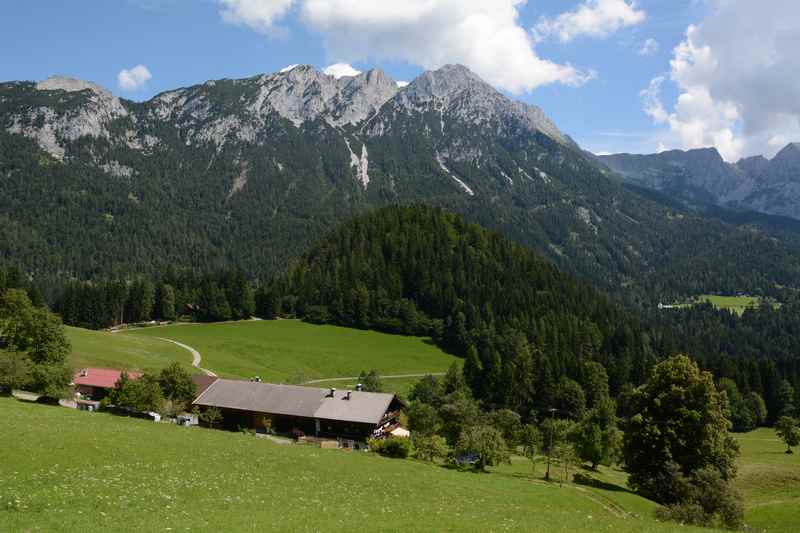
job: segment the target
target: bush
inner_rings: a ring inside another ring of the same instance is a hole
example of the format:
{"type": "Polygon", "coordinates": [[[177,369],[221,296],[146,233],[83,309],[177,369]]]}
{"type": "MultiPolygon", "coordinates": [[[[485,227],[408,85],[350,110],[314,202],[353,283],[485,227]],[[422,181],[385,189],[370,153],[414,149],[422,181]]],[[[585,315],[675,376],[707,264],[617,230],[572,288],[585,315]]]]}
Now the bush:
{"type": "Polygon", "coordinates": [[[712,468],[705,468],[698,471],[690,478],[686,478],[677,473],[674,485],[682,488],[678,491],[684,494],[678,502],[663,506],[658,509],[657,515],[660,519],[676,521],[685,524],[701,526],[716,526],[737,529],[742,526],[744,510],[741,498],[730,482],[723,479],[718,471],[712,468]]]}
{"type": "Polygon", "coordinates": [[[659,520],[677,522],[681,524],[701,526],[710,526],[708,517],[701,506],[695,503],[680,503],[666,506],[662,506],[657,509],[656,515],[659,520]]]}
{"type": "Polygon", "coordinates": [[[389,437],[382,439],[371,439],[368,441],[369,449],[374,452],[386,457],[397,458],[407,458],[410,452],[410,443],[408,439],[395,437],[389,437]]]}
{"type": "Polygon", "coordinates": [[[447,457],[449,450],[445,439],[438,435],[415,435],[413,441],[416,457],[426,461],[433,461],[437,459],[447,457]]]}

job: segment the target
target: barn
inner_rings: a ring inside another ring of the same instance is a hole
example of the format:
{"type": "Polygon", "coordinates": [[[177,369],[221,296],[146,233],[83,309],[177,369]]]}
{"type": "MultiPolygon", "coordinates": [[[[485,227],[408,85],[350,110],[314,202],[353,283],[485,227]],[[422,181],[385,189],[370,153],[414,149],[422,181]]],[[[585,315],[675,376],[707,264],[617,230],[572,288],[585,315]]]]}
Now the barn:
{"type": "Polygon", "coordinates": [[[220,426],[232,430],[247,428],[260,432],[271,432],[301,436],[362,442],[371,437],[381,437],[398,427],[398,418],[404,404],[393,394],[318,388],[225,379],[216,379],[192,402],[201,409],[218,408],[223,416],[220,426]]]}

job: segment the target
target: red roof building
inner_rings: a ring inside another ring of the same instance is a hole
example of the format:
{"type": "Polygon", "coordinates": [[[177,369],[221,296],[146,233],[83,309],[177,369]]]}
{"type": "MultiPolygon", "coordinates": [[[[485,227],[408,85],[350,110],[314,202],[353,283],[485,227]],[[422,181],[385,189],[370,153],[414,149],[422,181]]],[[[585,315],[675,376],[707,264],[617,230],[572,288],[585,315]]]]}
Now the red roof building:
{"type": "MultiPolygon", "coordinates": [[[[110,390],[115,388],[116,384],[119,380],[123,371],[114,369],[90,368],[85,368],[77,372],[73,378],[73,383],[77,392],[83,397],[95,400],[102,399],[110,390]]],[[[137,379],[143,375],[138,372],[127,372],[128,378],[132,380],[137,379]]]]}

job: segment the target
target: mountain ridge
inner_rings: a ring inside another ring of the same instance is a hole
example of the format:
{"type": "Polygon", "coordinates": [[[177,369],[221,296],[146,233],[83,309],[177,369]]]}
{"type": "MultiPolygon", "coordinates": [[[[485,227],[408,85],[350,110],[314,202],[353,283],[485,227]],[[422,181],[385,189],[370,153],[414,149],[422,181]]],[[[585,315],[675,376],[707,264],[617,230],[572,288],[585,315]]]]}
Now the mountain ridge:
{"type": "MultiPolygon", "coordinates": [[[[302,64],[281,72],[236,80],[218,80],[162,93],[145,102],[124,101],[80,81],[49,81],[38,91],[34,82],[0,84],[0,257],[19,262],[31,275],[68,277],[129,276],[173,266],[200,271],[234,267],[258,278],[283,269],[332,224],[369,209],[396,204],[423,202],[451,210],[543,253],[560,268],[613,292],[632,287],[643,290],[664,267],[728,240],[736,227],[673,209],[623,187],[615,175],[584,152],[537,108],[508,98],[460,65],[423,74],[403,88],[379,70],[337,78],[302,64]]],[[[739,290],[800,285],[800,275],[789,268],[773,279],[754,272],[740,276],[747,281],[739,290]]],[[[760,230],[750,254],[770,245],[771,234],[760,230]]],[[[715,274],[704,277],[707,290],[714,290],[715,274]]],[[[787,263],[794,252],[780,248],[787,263]]]]}
{"type": "Polygon", "coordinates": [[[673,150],[652,154],[629,154],[625,153],[597,156],[598,160],[630,181],[666,193],[679,200],[690,203],[714,205],[800,219],[800,143],[789,143],[770,160],[760,155],[741,159],[735,163],[729,163],[723,160],[716,148],[706,148],[687,150],[673,150]]]}

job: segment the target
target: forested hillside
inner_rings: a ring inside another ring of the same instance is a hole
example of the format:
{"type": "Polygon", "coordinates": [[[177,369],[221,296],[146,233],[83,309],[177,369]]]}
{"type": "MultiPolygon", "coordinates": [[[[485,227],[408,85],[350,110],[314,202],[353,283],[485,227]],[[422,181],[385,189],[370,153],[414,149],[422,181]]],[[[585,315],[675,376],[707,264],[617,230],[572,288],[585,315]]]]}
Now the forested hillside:
{"type": "Polygon", "coordinates": [[[259,292],[260,310],[263,315],[300,316],[312,321],[410,334],[432,335],[438,345],[466,359],[464,371],[476,394],[489,403],[511,407],[524,414],[551,404],[561,376],[584,382],[584,362],[599,361],[607,368],[614,392],[627,382],[640,383],[655,359],[645,332],[621,308],[586,285],[562,273],[537,254],[479,226],[466,223],[462,217],[441,210],[418,206],[402,208],[388,208],[355,218],[339,228],[259,292]]]}
{"type": "Polygon", "coordinates": [[[605,296],[553,267],[546,258],[446,211],[421,206],[388,208],[357,217],[339,227],[269,284],[261,287],[256,296],[258,313],[263,317],[298,316],[310,321],[407,334],[432,335],[438,345],[465,358],[464,372],[476,396],[492,405],[509,407],[522,414],[559,404],[569,410],[570,379],[585,389],[591,389],[586,363],[599,362],[606,371],[611,392],[616,396],[643,382],[651,366],[660,358],[687,352],[718,377],[732,378],[742,393],[755,392],[765,397],[769,411],[778,414],[791,400],[781,399],[779,391],[784,379],[794,390],[800,383],[800,366],[793,347],[800,341],[800,314],[795,300],[777,309],[766,306],[738,317],[726,311],[715,311],[710,306],[645,313],[642,323],[605,296]]]}
{"type": "Polygon", "coordinates": [[[200,274],[221,270],[241,270],[252,280],[279,272],[334,224],[375,207],[421,202],[450,209],[537,251],[562,269],[601,289],[648,305],[675,293],[751,291],[800,286],[800,257],[784,234],[758,224],[745,227],[659,203],[625,187],[611,173],[562,134],[539,109],[506,98],[463,67],[451,66],[425,73],[401,90],[379,70],[337,80],[305,65],[289,71],[240,80],[220,80],[164,93],[142,104],[123,100],[90,83],[56,78],[39,83],[19,82],[0,84],[0,256],[36,278],[51,303],[64,279],[129,279],[141,274],[156,278],[168,267],[200,274]],[[718,260],[718,255],[745,238],[749,245],[736,251],[738,261],[718,260]],[[767,247],[774,248],[767,266],[761,260],[767,247]]]}

